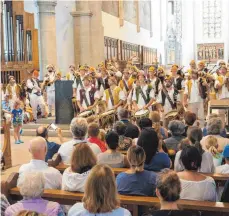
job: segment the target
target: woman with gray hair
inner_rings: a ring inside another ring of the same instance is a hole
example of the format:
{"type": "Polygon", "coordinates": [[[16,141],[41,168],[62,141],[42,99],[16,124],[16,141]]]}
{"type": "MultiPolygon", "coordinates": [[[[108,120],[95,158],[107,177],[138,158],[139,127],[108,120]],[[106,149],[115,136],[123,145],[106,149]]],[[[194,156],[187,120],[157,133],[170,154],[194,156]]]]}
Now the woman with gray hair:
{"type": "Polygon", "coordinates": [[[18,184],[19,190],[20,190],[20,194],[23,196],[23,200],[20,201],[8,207],[5,212],[5,216],[9,216],[16,215],[23,210],[29,210],[33,211],[49,216],[63,216],[65,215],[62,209],[61,208],[59,203],[48,201],[41,198],[42,195],[44,191],[45,184],[45,180],[43,174],[40,172],[26,172],[20,180],[18,184]]]}
{"type": "MultiPolygon", "coordinates": [[[[208,152],[203,150],[201,145],[200,142],[201,138],[202,140],[203,135],[202,131],[199,127],[195,126],[190,126],[187,132],[187,133],[190,145],[195,147],[198,151],[200,154],[202,158],[201,161],[201,165],[199,169],[198,168],[198,172],[207,173],[214,173],[215,167],[214,168],[213,158],[211,154],[211,153],[208,152]]],[[[178,172],[179,171],[183,171],[184,169],[184,167],[180,159],[180,158],[182,151],[183,150],[179,151],[178,151],[175,158],[174,166],[174,170],[178,172]]]]}
{"type": "Polygon", "coordinates": [[[80,143],[87,143],[90,147],[95,155],[97,155],[102,152],[98,146],[98,145],[91,143],[87,142],[86,138],[85,140],[88,130],[88,124],[86,119],[85,118],[78,117],[74,118],[73,118],[70,125],[70,130],[72,134],[73,138],[73,139],[67,142],[63,143],[59,149],[58,154],[60,155],[61,159],[64,164],[70,164],[71,155],[73,151],[74,146],[80,143]]]}
{"type": "Polygon", "coordinates": [[[218,143],[218,148],[219,152],[222,152],[224,148],[228,143],[229,145],[229,139],[227,138],[225,138],[220,135],[222,131],[223,127],[223,123],[220,117],[215,117],[217,118],[212,118],[208,120],[207,125],[207,129],[208,135],[202,138],[201,142],[200,142],[203,148],[203,149],[208,150],[206,149],[207,141],[207,140],[209,136],[213,136],[217,139],[218,143]]]}
{"type": "Polygon", "coordinates": [[[169,123],[168,128],[172,136],[164,140],[165,145],[168,150],[169,155],[175,155],[175,153],[179,150],[178,146],[181,141],[181,140],[185,138],[182,134],[185,132],[185,124],[182,122],[178,120],[174,120],[169,123]]]}

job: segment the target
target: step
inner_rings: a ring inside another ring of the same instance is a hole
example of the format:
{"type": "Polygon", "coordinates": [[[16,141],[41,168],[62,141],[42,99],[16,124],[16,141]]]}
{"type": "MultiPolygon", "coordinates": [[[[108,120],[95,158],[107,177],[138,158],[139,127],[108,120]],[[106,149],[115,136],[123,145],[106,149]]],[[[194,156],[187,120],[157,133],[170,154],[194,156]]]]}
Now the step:
{"type": "MultiPolygon", "coordinates": [[[[36,130],[34,129],[23,129],[22,137],[23,136],[36,136],[36,130]]],[[[65,137],[72,137],[72,135],[70,131],[68,130],[62,130],[62,136],[65,137]]],[[[48,134],[49,137],[57,137],[57,133],[54,131],[50,130],[48,134]]],[[[12,134],[13,136],[14,131],[12,128],[10,131],[11,136],[12,134]]]]}
{"type": "MultiPolygon", "coordinates": [[[[46,126],[45,127],[49,125],[50,124],[46,124],[36,123],[38,124],[32,123],[29,123],[25,124],[21,127],[24,129],[35,129],[35,131],[38,127],[42,126],[46,126]]],[[[71,125],[65,124],[57,124],[56,126],[62,129],[63,130],[69,130],[70,126],[71,125]]]]}
{"type": "Polygon", "coordinates": [[[50,117],[48,118],[43,118],[37,119],[37,124],[48,124],[55,123],[55,117],[50,117]]]}

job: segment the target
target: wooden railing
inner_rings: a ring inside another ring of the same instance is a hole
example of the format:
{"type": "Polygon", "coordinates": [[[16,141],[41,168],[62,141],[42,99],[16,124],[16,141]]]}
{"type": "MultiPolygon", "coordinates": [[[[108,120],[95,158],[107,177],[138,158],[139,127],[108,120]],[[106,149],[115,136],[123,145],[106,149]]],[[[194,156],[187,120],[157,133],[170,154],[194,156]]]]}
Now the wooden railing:
{"type": "Polygon", "coordinates": [[[27,78],[28,74],[27,71],[34,68],[39,69],[39,64],[38,41],[38,30],[34,26],[34,14],[29,13],[24,11],[24,1],[15,1],[9,0],[2,3],[1,12],[1,69],[1,82],[5,84],[8,82],[8,75],[14,75],[17,82],[21,82],[22,80],[27,78]]]}

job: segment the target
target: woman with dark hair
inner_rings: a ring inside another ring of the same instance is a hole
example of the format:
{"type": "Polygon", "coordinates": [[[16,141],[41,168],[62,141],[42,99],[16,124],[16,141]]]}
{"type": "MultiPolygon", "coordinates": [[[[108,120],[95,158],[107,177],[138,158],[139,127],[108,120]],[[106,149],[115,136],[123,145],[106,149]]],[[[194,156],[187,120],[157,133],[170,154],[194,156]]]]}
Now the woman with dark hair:
{"type": "Polygon", "coordinates": [[[160,171],[165,168],[170,168],[171,163],[169,158],[167,154],[163,152],[158,152],[159,142],[159,140],[157,134],[154,130],[153,128],[144,128],[141,132],[141,133],[138,140],[137,145],[141,146],[144,150],[146,155],[145,166],[144,164],[144,169],[151,171],[156,171],[156,172],[160,171]]]}
{"type": "Polygon", "coordinates": [[[180,158],[184,167],[184,171],[178,173],[178,175],[180,179],[182,188],[181,193],[181,199],[195,200],[210,201],[216,201],[216,186],[215,182],[212,178],[199,173],[198,170],[200,169],[201,165],[202,158],[200,153],[196,147],[192,146],[187,146],[182,150],[180,158]]]}
{"type": "Polygon", "coordinates": [[[131,146],[128,150],[127,154],[127,158],[130,164],[130,169],[129,169],[125,172],[119,174],[116,178],[118,192],[121,194],[128,195],[153,196],[155,195],[156,176],[157,176],[155,172],[144,170],[144,164],[146,157],[145,153],[142,147],[138,146],[131,146]]]}
{"type": "Polygon", "coordinates": [[[180,198],[181,188],[181,183],[177,174],[177,173],[171,170],[167,169],[165,169],[158,175],[156,187],[156,194],[160,201],[160,203],[161,207],[159,211],[154,211],[153,216],[199,216],[202,214],[198,211],[194,212],[196,211],[179,210],[177,202],[180,198]]]}
{"type": "MultiPolygon", "coordinates": [[[[202,131],[199,127],[195,126],[190,126],[187,132],[188,138],[190,142],[190,145],[196,147],[200,154],[202,158],[201,159],[201,165],[198,171],[200,172],[207,173],[214,173],[214,171],[215,169],[212,155],[208,152],[203,150],[201,145],[200,142],[203,136],[202,131]]],[[[183,151],[178,151],[175,158],[174,166],[174,170],[176,171],[180,171],[184,170],[184,166],[181,161],[180,158],[181,152],[183,151]]]]}
{"type": "Polygon", "coordinates": [[[140,129],[143,130],[145,128],[152,127],[152,120],[148,118],[143,118],[141,119],[137,122],[137,123],[140,129]]]}

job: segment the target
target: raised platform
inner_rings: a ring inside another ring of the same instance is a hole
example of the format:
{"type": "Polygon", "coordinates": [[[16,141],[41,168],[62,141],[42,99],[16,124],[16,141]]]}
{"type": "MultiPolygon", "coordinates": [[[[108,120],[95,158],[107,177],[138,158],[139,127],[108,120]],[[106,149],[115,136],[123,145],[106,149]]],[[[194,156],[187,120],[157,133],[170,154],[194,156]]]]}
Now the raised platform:
{"type": "MultiPolygon", "coordinates": [[[[49,117],[51,118],[42,119],[38,119],[36,124],[34,123],[32,123],[24,124],[22,128],[23,130],[22,136],[36,136],[36,129],[41,126],[48,126],[50,124],[55,122],[55,117],[49,117]]],[[[68,124],[59,124],[61,125],[57,125],[60,129],[61,127],[63,137],[72,137],[71,132],[69,130],[70,125],[68,124]]],[[[57,135],[58,134],[54,131],[50,130],[49,133],[49,137],[56,137],[57,135]]],[[[11,135],[13,135],[13,128],[11,128],[10,133],[11,131],[11,135]]]]}

